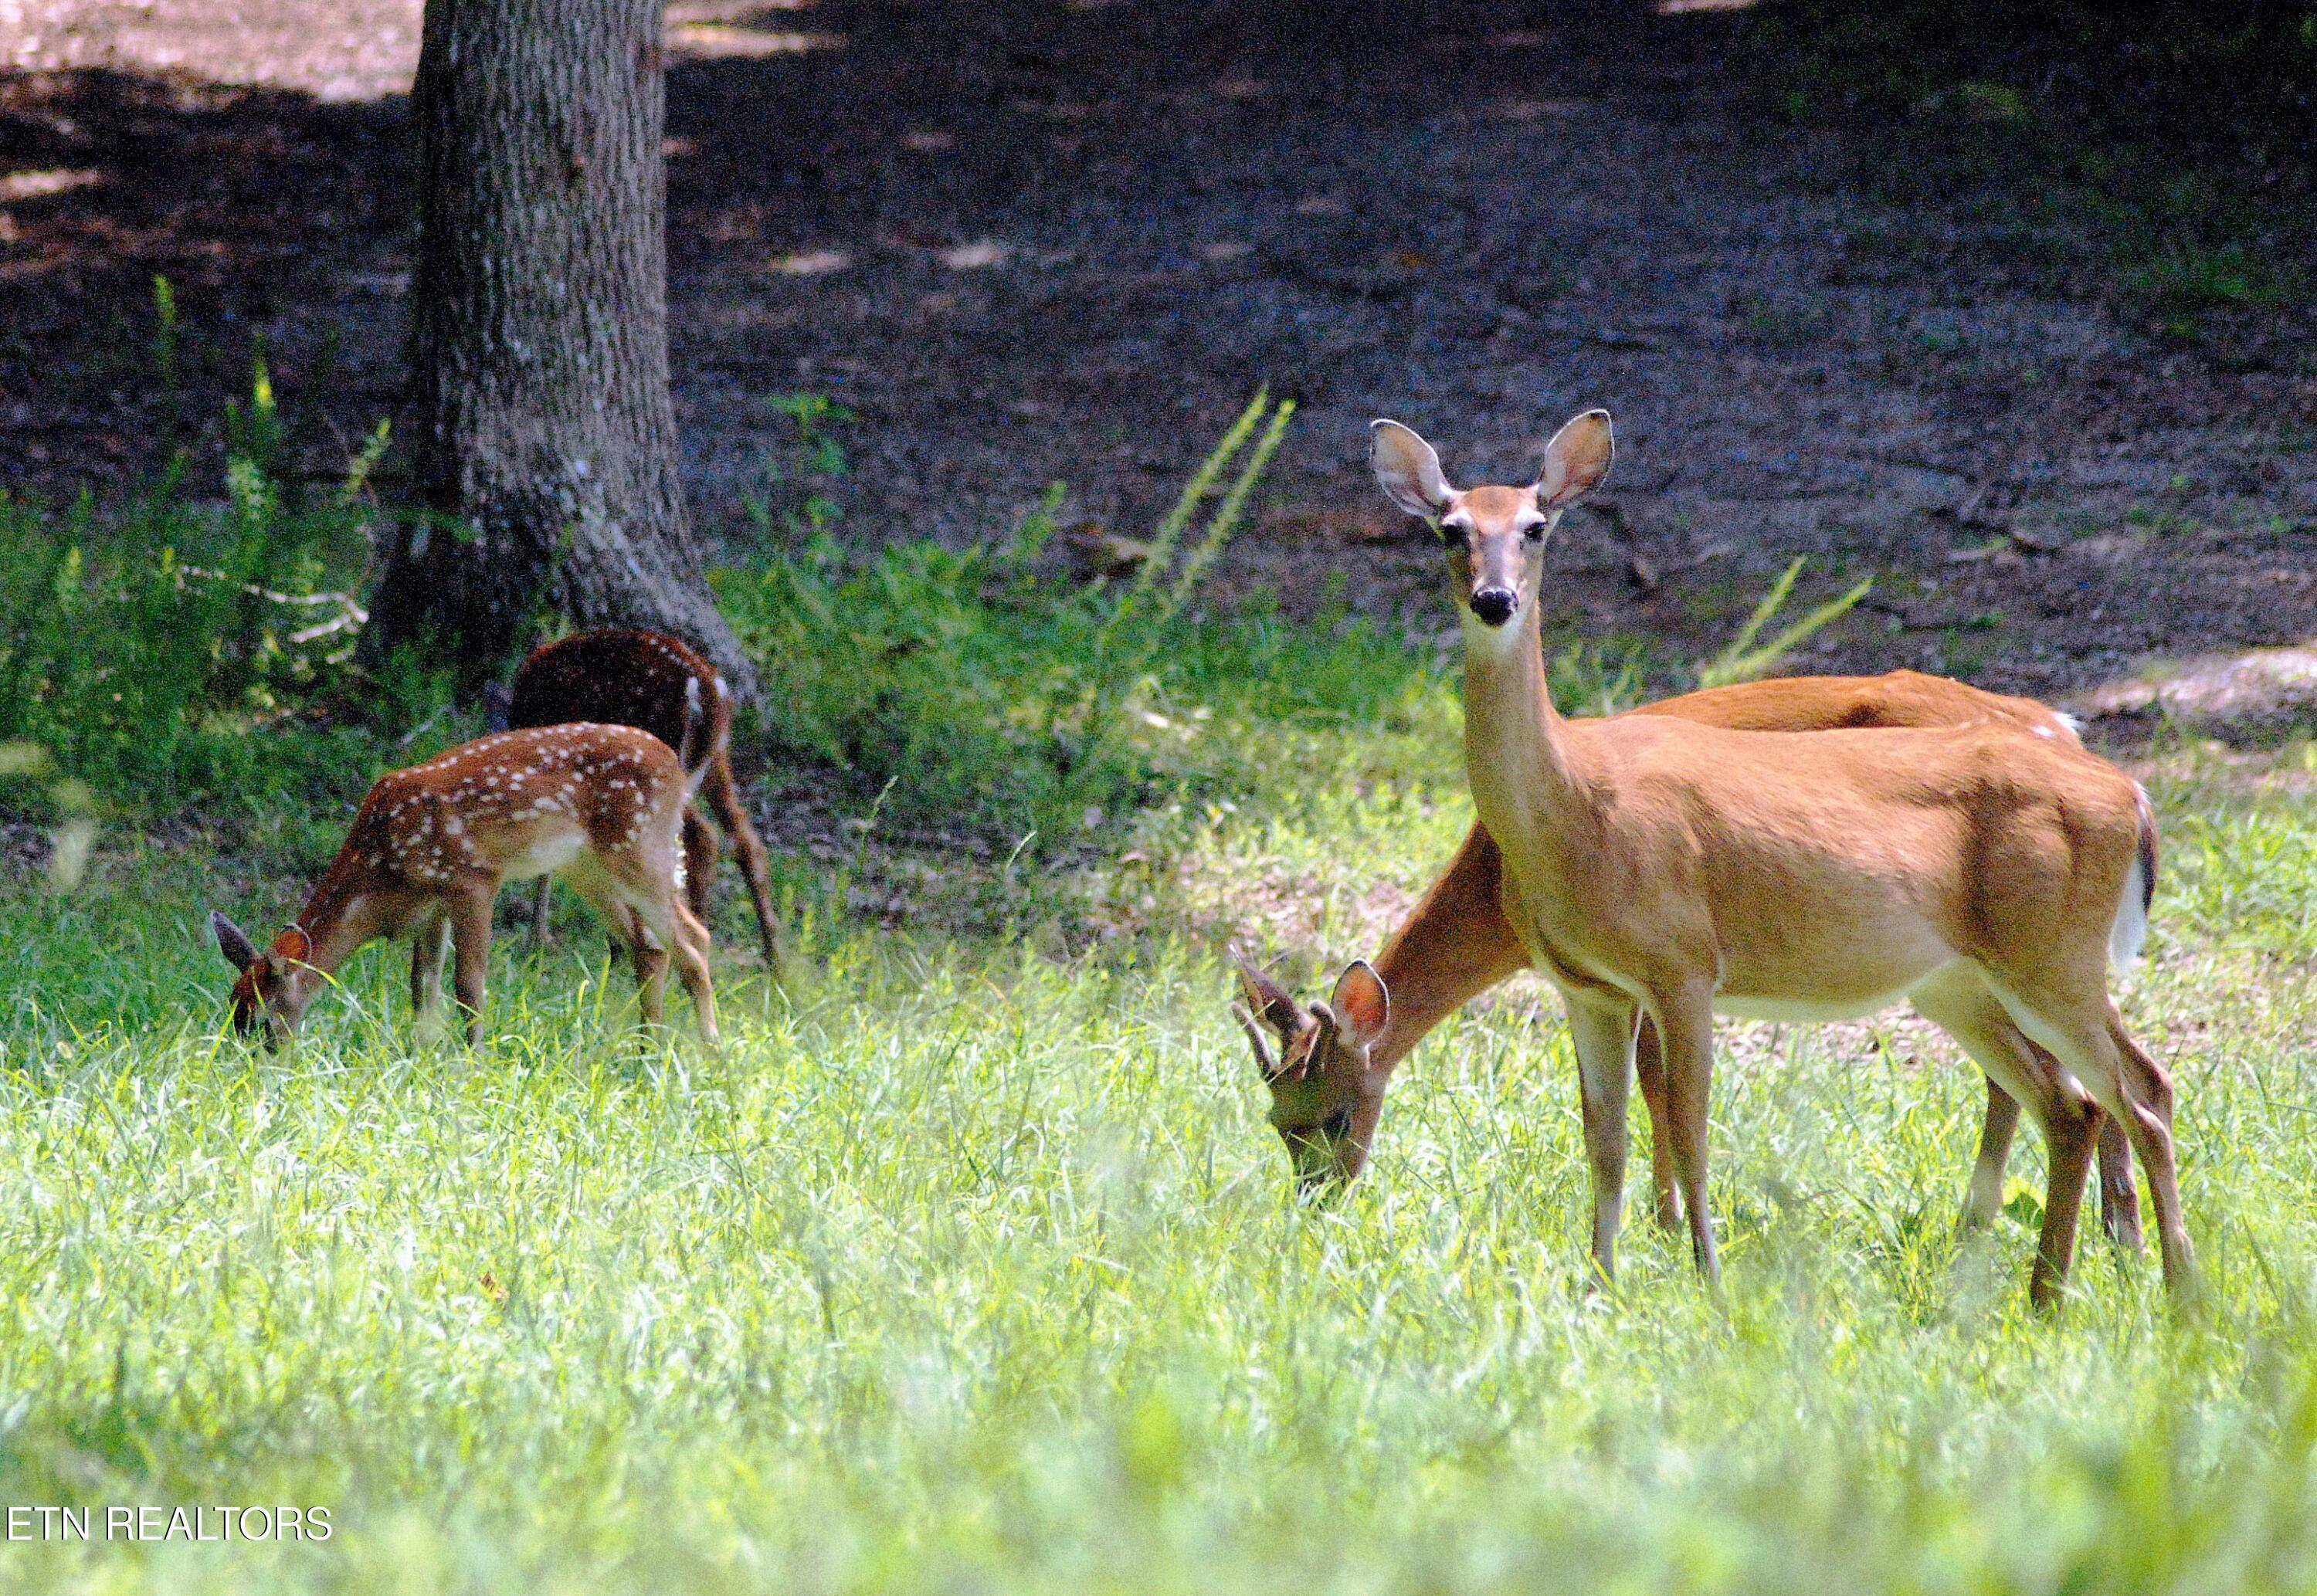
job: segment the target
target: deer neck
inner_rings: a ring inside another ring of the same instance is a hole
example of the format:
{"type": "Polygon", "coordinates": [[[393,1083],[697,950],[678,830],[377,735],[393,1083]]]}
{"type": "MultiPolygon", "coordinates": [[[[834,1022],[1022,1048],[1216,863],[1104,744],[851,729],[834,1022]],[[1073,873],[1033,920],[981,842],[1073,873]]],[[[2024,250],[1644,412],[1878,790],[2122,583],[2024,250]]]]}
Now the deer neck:
{"type": "Polygon", "coordinates": [[[363,944],[382,932],[374,896],[335,864],[318,885],[294,923],[304,930],[311,944],[311,952],[303,962],[323,975],[331,973],[363,944]]]}
{"type": "Polygon", "coordinates": [[[1537,601],[1532,598],[1511,624],[1493,629],[1465,615],[1464,732],[1468,781],[1479,819],[1503,851],[1507,874],[1526,897],[1540,872],[1558,873],[1584,850],[1594,811],[1588,787],[1570,762],[1568,728],[1551,702],[1542,650],[1537,601]]]}

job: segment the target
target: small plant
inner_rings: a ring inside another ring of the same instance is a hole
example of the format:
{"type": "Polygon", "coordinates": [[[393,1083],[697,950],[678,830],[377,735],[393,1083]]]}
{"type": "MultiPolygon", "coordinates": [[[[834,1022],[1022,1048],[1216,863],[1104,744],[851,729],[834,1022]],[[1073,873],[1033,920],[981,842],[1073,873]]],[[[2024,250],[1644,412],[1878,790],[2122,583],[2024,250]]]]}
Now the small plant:
{"type": "Polygon", "coordinates": [[[1698,686],[1709,688],[1755,680],[1774,673],[1794,649],[1856,605],[1873,589],[1873,577],[1863,579],[1842,595],[1820,604],[1777,633],[1767,644],[1756,645],[1760,632],[1781,611],[1806,563],[1806,557],[1796,557],[1780,574],[1737,634],[1716,655],[1698,665],[1698,686]]]}
{"type": "Polygon", "coordinates": [[[766,455],[763,462],[768,493],[743,495],[743,505],[751,522],[767,539],[783,533],[790,542],[810,539],[830,531],[841,515],[841,505],[819,486],[844,477],[849,469],[846,453],[834,430],[853,421],[853,412],[820,394],[799,392],[772,397],[768,403],[774,411],[789,418],[795,429],[794,436],[779,450],[766,455]],[[794,505],[784,512],[775,511],[775,495],[792,496],[794,505]]]}
{"type": "Polygon", "coordinates": [[[152,349],[157,379],[172,429],[180,419],[181,375],[179,366],[180,325],[173,285],[166,275],[156,273],[152,281],[156,316],[156,328],[152,349]]]}

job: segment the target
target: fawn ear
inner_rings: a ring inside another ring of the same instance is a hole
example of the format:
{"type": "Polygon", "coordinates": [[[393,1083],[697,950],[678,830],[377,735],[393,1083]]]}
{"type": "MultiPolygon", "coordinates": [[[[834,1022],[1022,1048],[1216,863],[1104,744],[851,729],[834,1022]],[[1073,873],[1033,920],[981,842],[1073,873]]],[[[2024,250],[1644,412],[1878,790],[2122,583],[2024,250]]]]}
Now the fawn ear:
{"type": "Polygon", "coordinates": [[[1541,509],[1560,509],[1591,491],[1606,477],[1614,459],[1614,436],[1610,413],[1597,407],[1581,414],[1564,424],[1547,446],[1543,469],[1534,490],[1541,509]]]}
{"type": "Polygon", "coordinates": [[[1355,960],[1341,974],[1328,1004],[1354,1047],[1364,1047],[1373,1042],[1383,1030],[1389,1020],[1390,1008],[1388,990],[1372,967],[1365,960],[1355,960]]]}
{"type": "Polygon", "coordinates": [[[214,937],[224,957],[237,971],[245,969],[258,958],[258,950],[249,937],[223,913],[212,910],[210,916],[210,924],[214,937]]]}
{"type": "Polygon", "coordinates": [[[1411,515],[1431,519],[1445,512],[1455,495],[1447,482],[1434,449],[1414,431],[1391,420],[1379,419],[1371,424],[1371,468],[1382,490],[1399,507],[1411,515]]]}
{"type": "Polygon", "coordinates": [[[1289,993],[1239,950],[1233,949],[1231,956],[1247,1008],[1272,1026],[1284,1042],[1293,1039],[1307,1023],[1289,993]]]}
{"type": "Polygon", "coordinates": [[[481,695],[481,705],[487,734],[503,733],[508,729],[513,698],[509,689],[497,681],[484,684],[481,695]]]}

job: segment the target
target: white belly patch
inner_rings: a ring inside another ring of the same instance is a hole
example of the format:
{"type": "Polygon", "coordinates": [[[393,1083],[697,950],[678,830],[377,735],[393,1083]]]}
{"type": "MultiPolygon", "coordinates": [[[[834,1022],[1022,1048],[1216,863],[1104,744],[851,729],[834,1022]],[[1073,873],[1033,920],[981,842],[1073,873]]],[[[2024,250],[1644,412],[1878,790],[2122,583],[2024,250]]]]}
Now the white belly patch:
{"type": "Polygon", "coordinates": [[[576,828],[541,838],[508,861],[503,872],[502,879],[523,879],[553,873],[567,865],[578,855],[584,846],[585,837],[576,828]]]}
{"type": "Polygon", "coordinates": [[[1816,1023],[1856,1019],[1878,1013],[1906,1000],[1904,989],[1858,999],[1820,1002],[1716,994],[1713,1006],[1717,1013],[1745,1019],[1779,1022],[1816,1023]]]}

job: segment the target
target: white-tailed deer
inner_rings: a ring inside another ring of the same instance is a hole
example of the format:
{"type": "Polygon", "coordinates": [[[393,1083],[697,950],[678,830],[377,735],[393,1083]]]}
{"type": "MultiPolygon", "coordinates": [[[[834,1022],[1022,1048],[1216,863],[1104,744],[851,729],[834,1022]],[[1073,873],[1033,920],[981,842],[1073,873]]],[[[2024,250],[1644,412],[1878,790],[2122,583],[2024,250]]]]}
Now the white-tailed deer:
{"type": "MultiPolygon", "coordinates": [[[[1670,1153],[1697,1266],[1710,1282],[1720,1277],[1705,1181],[1713,1013],[1818,1021],[1872,1013],[1903,999],[1956,1039],[1980,1066],[2036,1115],[2049,1145],[2050,1180],[2030,1296],[2047,1304],[2063,1289],[2095,1129],[2089,1099],[2120,1119],[2148,1178],[2168,1283],[2185,1296],[2195,1283],[2174,1170],[2170,1079],[2127,1033],[2106,988],[2108,961],[2134,956],[2144,930],[2154,833],[2144,794],[2106,762],[2000,718],[1955,727],[1790,733],[1736,730],[1659,715],[1565,722],[1549,701],[1539,626],[1543,548],[1562,511],[1606,476],[1614,450],[1608,414],[1593,410],[1561,429],[1534,485],[1454,490],[1424,440],[1390,421],[1372,428],[1373,467],[1388,496],[1438,531],[1465,635],[1465,764],[1479,821],[1501,854],[1498,899],[1528,959],[1560,989],[1569,1012],[1594,1190],[1592,1253],[1603,1278],[1613,1278],[1626,1153],[1625,1105],[1640,1018],[1652,1021],[1663,1048],[1670,1153]]],[[[1339,982],[1330,1026],[1364,1062],[1389,1022],[1390,994],[1363,964],[1339,982]]],[[[1364,1078],[1350,1092],[1337,1154],[1373,1132],[1381,1084],[1364,1078]]]]}
{"type": "MultiPolygon", "coordinates": [[[[1501,855],[1483,827],[1476,824],[1440,878],[1389,941],[1371,969],[1390,994],[1388,1024],[1373,1038],[1365,1068],[1382,1082],[1444,1017],[1516,972],[1531,967],[1526,950],[1500,904],[1501,855]]],[[[1668,716],[1730,728],[1781,731],[1960,725],[1998,717],[2071,746],[2080,745],[2068,718],[2031,700],[1992,693],[1946,679],[1901,670],[1873,677],[1802,677],[1733,684],[1642,705],[1628,714],[1668,716]]],[[[1258,1066],[1275,1087],[1275,1122],[1298,1166],[1311,1162],[1323,1180],[1333,1164],[1320,1132],[1327,1114],[1338,1110],[1316,1083],[1358,1076],[1340,1014],[1324,1030],[1315,1014],[1245,958],[1237,959],[1247,1026],[1260,1017],[1277,1035],[1276,1052],[1260,1033],[1249,1031],[1258,1066]]],[[[1964,1231],[1982,1229],[1995,1219],[2019,1112],[2017,1101],[1990,1076],[1982,1137],[1962,1216],[1964,1231]]],[[[1658,1033],[1644,1015],[1636,1039],[1636,1074],[1651,1124],[1651,1165],[1657,1221],[1668,1230],[1681,1224],[1658,1033]]],[[[2128,1143],[2117,1121],[2103,1113],[2097,1143],[2104,1226],[2128,1251],[2140,1249],[2141,1226],[2128,1143]]],[[[1368,1150],[1362,1146],[1345,1154],[1356,1168],[1368,1150]]]]}
{"type": "MultiPolygon", "coordinates": [[[[729,762],[732,708],[729,690],[712,664],[680,640],[662,632],[631,629],[601,629],[575,634],[533,649],[518,669],[510,690],[487,689],[486,700],[494,729],[531,727],[584,721],[631,726],[650,732],[672,747],[683,747],[688,724],[694,728],[686,757],[687,805],[682,827],[688,902],[695,916],[707,923],[720,849],[696,799],[704,792],[730,835],[758,922],[765,960],[776,976],[781,967],[779,923],[772,902],[765,849],[749,817],[729,762]]],[[[543,931],[549,883],[542,878],[533,910],[533,940],[543,931]]]]}
{"type": "Polygon", "coordinates": [[[413,938],[412,997],[424,1026],[440,1015],[444,943],[455,950],[455,987],[470,1043],[479,1036],[495,896],[504,880],[555,872],[581,892],[630,946],[647,1023],[660,1023],[670,956],[693,1001],[702,1038],[712,1047],[719,1039],[708,965],[709,934],[683,902],[679,831],[689,794],[679,756],[657,736],[631,727],[585,723],[502,733],[461,745],[422,764],[380,776],[362,802],[345,841],[297,919],[263,950],[223,914],[211,913],[211,927],[223,954],[239,973],[231,995],[232,1024],[243,1035],[262,1025],[270,1044],[293,1035],[310,1002],[345,958],[373,939],[407,934],[413,938]]]}

